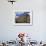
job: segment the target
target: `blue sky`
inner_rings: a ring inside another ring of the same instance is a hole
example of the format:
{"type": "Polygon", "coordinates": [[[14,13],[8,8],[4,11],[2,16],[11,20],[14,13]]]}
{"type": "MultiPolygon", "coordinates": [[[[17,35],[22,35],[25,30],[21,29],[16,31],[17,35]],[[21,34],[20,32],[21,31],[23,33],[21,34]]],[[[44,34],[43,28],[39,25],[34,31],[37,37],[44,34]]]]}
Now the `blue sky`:
{"type": "MultiPolygon", "coordinates": [[[[24,16],[24,13],[24,12],[16,12],[16,16],[24,16]]],[[[29,13],[30,12],[26,12],[25,13],[29,13]]]]}
{"type": "Polygon", "coordinates": [[[16,16],[23,16],[21,15],[25,13],[21,12],[16,12],[16,16]]]}

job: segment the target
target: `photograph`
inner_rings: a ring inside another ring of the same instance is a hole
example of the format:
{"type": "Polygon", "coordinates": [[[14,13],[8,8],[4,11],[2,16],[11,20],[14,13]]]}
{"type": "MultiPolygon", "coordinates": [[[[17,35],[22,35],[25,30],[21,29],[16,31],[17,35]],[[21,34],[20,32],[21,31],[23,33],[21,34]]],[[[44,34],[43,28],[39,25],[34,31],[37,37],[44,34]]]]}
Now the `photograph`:
{"type": "Polygon", "coordinates": [[[19,12],[15,12],[15,24],[18,25],[32,25],[32,12],[28,11],[22,11],[24,12],[20,11],[19,12]]]}
{"type": "Polygon", "coordinates": [[[16,15],[15,19],[15,23],[30,23],[30,17],[29,13],[31,12],[17,12],[16,15]]]}

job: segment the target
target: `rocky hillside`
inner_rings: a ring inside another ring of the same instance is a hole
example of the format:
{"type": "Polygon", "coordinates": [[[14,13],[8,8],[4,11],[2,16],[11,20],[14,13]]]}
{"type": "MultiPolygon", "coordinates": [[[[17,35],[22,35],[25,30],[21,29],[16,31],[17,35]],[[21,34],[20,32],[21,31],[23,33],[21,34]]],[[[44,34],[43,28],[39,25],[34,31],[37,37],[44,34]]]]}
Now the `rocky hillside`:
{"type": "Polygon", "coordinates": [[[30,16],[28,15],[24,16],[18,16],[20,17],[15,19],[16,21],[14,22],[19,23],[30,23],[30,16]]]}

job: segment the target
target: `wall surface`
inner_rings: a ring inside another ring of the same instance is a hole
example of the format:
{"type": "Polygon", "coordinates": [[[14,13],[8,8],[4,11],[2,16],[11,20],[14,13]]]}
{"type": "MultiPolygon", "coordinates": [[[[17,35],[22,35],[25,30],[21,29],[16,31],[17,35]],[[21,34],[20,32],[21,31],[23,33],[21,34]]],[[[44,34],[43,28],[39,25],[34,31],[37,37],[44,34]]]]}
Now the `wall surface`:
{"type": "Polygon", "coordinates": [[[41,41],[39,40],[44,40],[42,41],[46,40],[46,0],[16,0],[16,4],[15,2],[13,5],[9,2],[6,0],[0,0],[0,41],[3,40],[15,40],[15,39],[17,36],[18,32],[25,32],[31,34],[31,38],[34,40],[41,41]],[[13,21],[14,23],[15,12],[18,10],[29,10],[32,9],[33,11],[33,25],[31,26],[14,26],[13,21]],[[16,35],[16,33],[17,33],[17,34],[16,35]]]}

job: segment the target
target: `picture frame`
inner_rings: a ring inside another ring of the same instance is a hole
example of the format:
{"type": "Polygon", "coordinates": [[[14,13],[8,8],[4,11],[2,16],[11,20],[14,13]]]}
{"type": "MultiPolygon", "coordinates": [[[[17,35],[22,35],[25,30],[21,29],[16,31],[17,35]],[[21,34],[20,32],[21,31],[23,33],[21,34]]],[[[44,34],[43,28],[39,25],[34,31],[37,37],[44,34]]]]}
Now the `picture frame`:
{"type": "Polygon", "coordinates": [[[19,26],[28,26],[29,24],[29,26],[33,24],[33,14],[32,10],[18,10],[20,11],[16,11],[15,14],[14,25],[19,26]]]}

